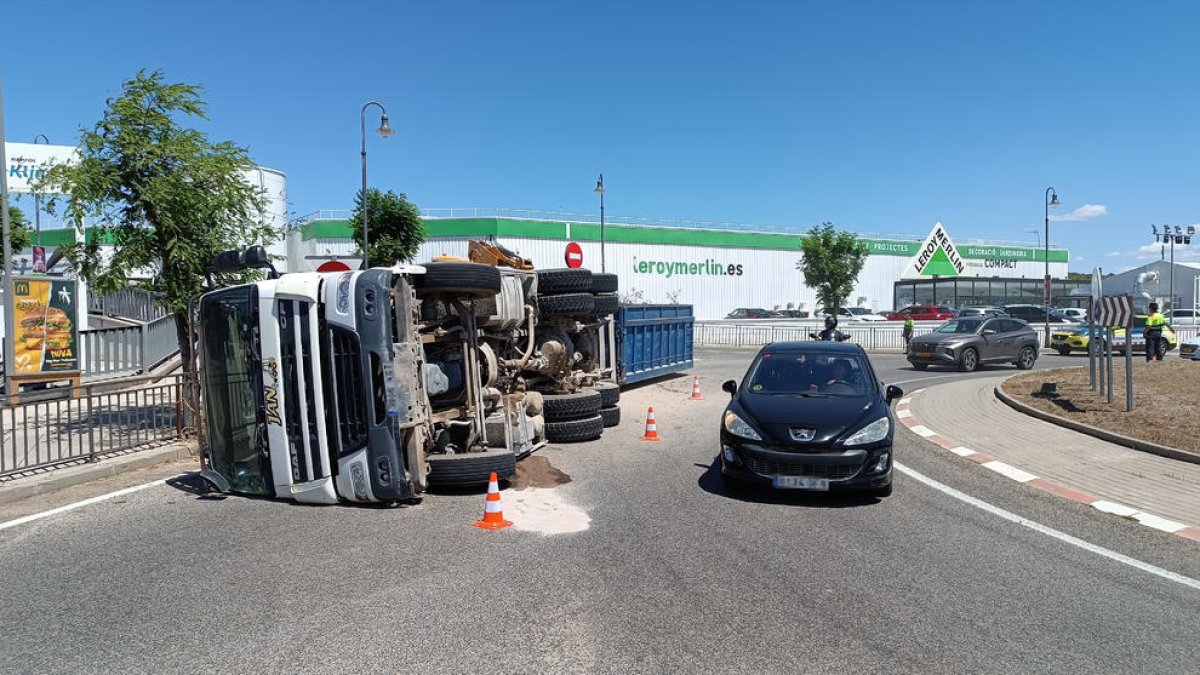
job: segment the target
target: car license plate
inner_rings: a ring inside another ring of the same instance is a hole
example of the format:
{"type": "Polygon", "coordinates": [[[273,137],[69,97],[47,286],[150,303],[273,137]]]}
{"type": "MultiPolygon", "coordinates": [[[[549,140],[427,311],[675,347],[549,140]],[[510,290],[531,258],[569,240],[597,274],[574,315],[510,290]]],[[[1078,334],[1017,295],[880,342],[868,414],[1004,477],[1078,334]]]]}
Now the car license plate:
{"type": "Polygon", "coordinates": [[[1196,351],[1195,347],[1189,345],[1181,346],[1181,354],[1191,354],[1196,351]]]}
{"type": "Polygon", "coordinates": [[[915,356],[919,358],[929,358],[932,356],[932,352],[926,352],[915,352],[915,356]]]}
{"type": "Polygon", "coordinates": [[[778,475],[773,477],[773,486],[779,488],[827,491],[829,488],[829,480],[824,478],[820,478],[801,476],[778,475]]]}

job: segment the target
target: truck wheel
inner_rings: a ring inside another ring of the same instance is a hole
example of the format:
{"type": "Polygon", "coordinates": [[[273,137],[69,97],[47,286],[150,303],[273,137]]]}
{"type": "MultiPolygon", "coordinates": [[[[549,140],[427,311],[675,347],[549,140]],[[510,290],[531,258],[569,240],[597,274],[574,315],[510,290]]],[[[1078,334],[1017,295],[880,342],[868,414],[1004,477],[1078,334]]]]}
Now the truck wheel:
{"type": "Polygon", "coordinates": [[[460,294],[479,298],[493,296],[501,291],[501,275],[497,268],[487,265],[476,263],[447,261],[425,263],[426,274],[414,276],[414,288],[418,297],[426,297],[437,294],[460,294]]]}
{"type": "Polygon", "coordinates": [[[592,272],[591,292],[595,294],[604,293],[616,293],[618,290],[618,275],[611,273],[598,273],[592,272]]]}
{"type": "Polygon", "coordinates": [[[537,279],[538,285],[537,290],[539,295],[548,295],[566,293],[590,292],[592,285],[592,274],[590,270],[569,268],[537,270],[537,279]]]}
{"type": "Polygon", "coordinates": [[[603,420],[603,424],[604,428],[617,427],[620,422],[620,407],[602,407],[600,410],[600,414],[603,420]]]}
{"type": "Polygon", "coordinates": [[[594,296],[594,301],[595,313],[599,316],[608,316],[614,314],[619,307],[619,297],[614,294],[602,294],[594,296]]]}
{"type": "Polygon", "coordinates": [[[580,392],[568,394],[543,394],[543,414],[548,421],[572,420],[592,416],[598,413],[602,405],[601,392],[593,390],[585,390],[580,392]]]}
{"type": "Polygon", "coordinates": [[[514,475],[516,471],[516,456],[508,449],[493,449],[485,452],[478,452],[458,454],[434,454],[427,457],[429,465],[428,480],[431,486],[461,486],[484,485],[488,483],[491,472],[496,472],[499,479],[504,480],[514,475]]]}
{"type": "Polygon", "coordinates": [[[548,441],[558,443],[566,443],[588,441],[597,439],[602,435],[604,427],[604,418],[598,413],[592,416],[574,420],[556,421],[546,421],[546,437],[548,441]]]}
{"type": "Polygon", "coordinates": [[[600,393],[602,407],[611,407],[617,405],[620,399],[620,389],[617,384],[610,382],[598,382],[592,387],[600,393]]]}
{"type": "Polygon", "coordinates": [[[591,314],[595,312],[595,298],[589,293],[570,293],[561,295],[539,296],[537,300],[537,306],[540,314],[544,316],[565,316],[591,314]]]}

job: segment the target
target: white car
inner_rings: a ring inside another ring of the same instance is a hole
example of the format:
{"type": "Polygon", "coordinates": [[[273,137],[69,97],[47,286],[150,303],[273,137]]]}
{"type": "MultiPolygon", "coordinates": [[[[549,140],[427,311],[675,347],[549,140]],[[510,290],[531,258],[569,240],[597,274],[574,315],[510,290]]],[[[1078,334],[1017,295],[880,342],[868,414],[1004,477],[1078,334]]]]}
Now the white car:
{"type": "MultiPolygon", "coordinates": [[[[837,316],[839,322],[849,321],[852,322],[872,322],[887,321],[887,318],[881,315],[873,313],[869,309],[861,307],[844,307],[838,309],[837,316]]],[[[830,313],[827,310],[826,314],[830,313]]]]}
{"type": "Polygon", "coordinates": [[[1084,308],[1070,307],[1059,310],[1067,317],[1080,322],[1085,322],[1087,319],[1087,313],[1084,308]]]}
{"type": "Polygon", "coordinates": [[[1197,311],[1193,309],[1176,309],[1170,311],[1167,317],[1168,324],[1172,326],[1195,326],[1200,325],[1200,317],[1197,316],[1197,311]]]}
{"type": "Polygon", "coordinates": [[[1181,358],[1197,361],[1200,361],[1200,336],[1179,344],[1179,352],[1181,358]]]}

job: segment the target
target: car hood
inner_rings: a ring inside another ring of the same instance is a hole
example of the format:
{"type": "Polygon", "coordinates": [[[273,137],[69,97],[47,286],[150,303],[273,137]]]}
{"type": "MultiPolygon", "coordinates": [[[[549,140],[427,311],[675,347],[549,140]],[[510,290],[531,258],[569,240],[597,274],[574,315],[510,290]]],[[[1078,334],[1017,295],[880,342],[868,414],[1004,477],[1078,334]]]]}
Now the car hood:
{"type": "Polygon", "coordinates": [[[767,434],[770,440],[778,444],[800,446],[829,444],[843,435],[846,431],[856,429],[864,424],[888,413],[886,405],[877,395],[863,396],[817,396],[744,394],[731,407],[737,414],[746,413],[746,421],[767,434]],[[794,428],[814,430],[814,435],[810,441],[800,442],[794,440],[789,431],[794,428]]]}

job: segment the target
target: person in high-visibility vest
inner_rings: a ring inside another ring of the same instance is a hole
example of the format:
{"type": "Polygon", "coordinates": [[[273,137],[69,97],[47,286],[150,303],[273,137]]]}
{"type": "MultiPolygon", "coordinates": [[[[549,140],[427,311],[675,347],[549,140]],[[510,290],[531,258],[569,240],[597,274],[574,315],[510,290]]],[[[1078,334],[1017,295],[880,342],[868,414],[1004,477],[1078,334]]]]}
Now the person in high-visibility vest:
{"type": "Polygon", "coordinates": [[[1162,361],[1165,354],[1166,341],[1163,335],[1163,330],[1167,323],[1165,317],[1159,312],[1157,303],[1151,302],[1149,306],[1149,314],[1145,320],[1144,333],[1144,338],[1146,346],[1146,361],[1149,362],[1153,360],[1162,361]]]}
{"type": "Polygon", "coordinates": [[[913,336],[914,328],[914,322],[911,315],[907,315],[904,320],[902,334],[904,342],[904,353],[907,354],[910,348],[910,344],[913,336]]]}

